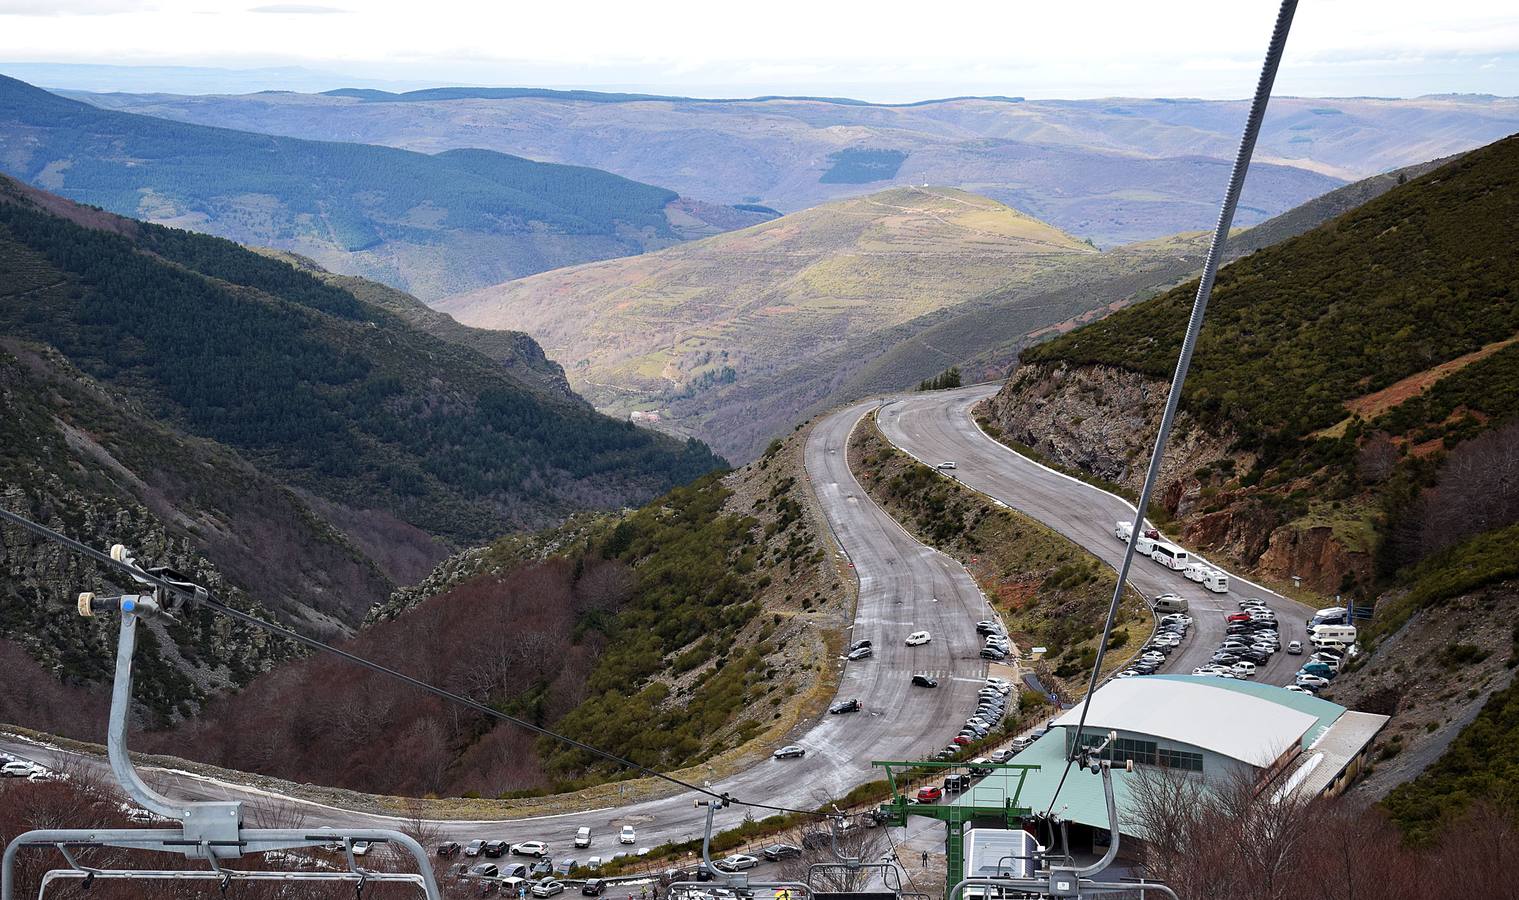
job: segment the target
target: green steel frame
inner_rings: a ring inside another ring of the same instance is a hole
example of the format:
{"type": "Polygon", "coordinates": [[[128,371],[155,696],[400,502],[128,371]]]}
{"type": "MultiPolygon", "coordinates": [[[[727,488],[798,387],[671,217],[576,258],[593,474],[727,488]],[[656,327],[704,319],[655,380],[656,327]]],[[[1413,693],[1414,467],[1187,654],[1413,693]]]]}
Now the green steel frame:
{"type": "Polygon", "coordinates": [[[871,765],[885,769],[892,798],[879,808],[888,818],[885,825],[905,828],[907,815],[918,815],[942,820],[946,826],[945,850],[947,863],[946,894],[963,879],[964,824],[972,820],[988,818],[998,819],[1007,828],[1019,827],[1023,818],[1031,814],[1031,809],[1017,804],[1029,771],[1038,771],[1041,767],[1037,765],[982,763],[976,769],[1018,770],[1019,774],[1013,786],[1012,795],[998,805],[920,804],[910,803],[898,788],[896,768],[907,771],[969,769],[969,763],[962,761],[873,761],[871,765]]]}

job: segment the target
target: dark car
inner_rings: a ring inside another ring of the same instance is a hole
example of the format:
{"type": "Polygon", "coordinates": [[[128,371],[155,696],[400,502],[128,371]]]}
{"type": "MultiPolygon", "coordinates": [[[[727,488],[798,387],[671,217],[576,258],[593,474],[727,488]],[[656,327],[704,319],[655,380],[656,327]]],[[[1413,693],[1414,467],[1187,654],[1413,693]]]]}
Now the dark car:
{"type": "Polygon", "coordinates": [[[491,840],[484,843],[482,852],[487,857],[494,858],[498,858],[502,856],[506,853],[508,847],[507,842],[499,840],[491,840]]]}
{"type": "Polygon", "coordinates": [[[867,646],[852,650],[847,654],[847,659],[853,661],[869,658],[874,654],[872,648],[867,646]]]}
{"type": "Polygon", "coordinates": [[[465,857],[474,857],[480,855],[484,847],[485,843],[483,840],[477,839],[469,842],[464,851],[465,857]]]}
{"type": "Polygon", "coordinates": [[[858,699],[850,699],[848,700],[840,701],[830,706],[829,711],[832,714],[841,714],[859,711],[862,705],[858,699]]]}
{"type": "Polygon", "coordinates": [[[537,878],[554,874],[554,864],[552,859],[546,857],[541,859],[530,867],[529,871],[530,877],[537,878]]]}
{"type": "Polygon", "coordinates": [[[1007,653],[995,647],[988,646],[983,648],[980,652],[980,658],[996,661],[1006,660],[1007,653]]]}
{"type": "Polygon", "coordinates": [[[831,835],[825,831],[811,831],[803,834],[801,841],[803,847],[810,850],[831,846],[832,841],[831,835]]]}
{"type": "Polygon", "coordinates": [[[975,627],[978,634],[983,635],[990,635],[1000,633],[1001,629],[998,623],[991,620],[984,620],[977,623],[975,627]]]}
{"type": "Polygon", "coordinates": [[[1241,655],[1242,659],[1260,665],[1270,661],[1271,654],[1262,650],[1252,649],[1246,649],[1241,655]]]}
{"type": "Polygon", "coordinates": [[[479,878],[494,878],[498,876],[499,872],[498,868],[495,864],[485,863],[473,865],[468,872],[471,876],[479,878]]]}
{"type": "Polygon", "coordinates": [[[589,896],[600,896],[604,891],[606,886],[604,880],[597,878],[592,878],[585,881],[581,888],[582,895],[589,896]]]}
{"type": "Polygon", "coordinates": [[[938,681],[924,674],[917,674],[912,676],[911,683],[915,686],[927,688],[936,688],[938,685],[938,681]]]}
{"type": "Polygon", "coordinates": [[[862,640],[858,640],[852,643],[849,648],[850,652],[862,649],[871,649],[873,645],[871,641],[867,639],[862,640]]]}
{"type": "Polygon", "coordinates": [[[451,858],[458,855],[462,851],[462,846],[458,842],[448,841],[438,845],[437,850],[437,856],[441,858],[451,858]]]}
{"type": "Polygon", "coordinates": [[[766,860],[776,861],[784,858],[797,857],[802,853],[801,848],[794,845],[779,843],[763,848],[761,854],[766,860]]]}
{"type": "Polygon", "coordinates": [[[961,793],[969,788],[971,781],[970,775],[965,774],[956,774],[945,777],[942,790],[946,793],[961,793]]]}

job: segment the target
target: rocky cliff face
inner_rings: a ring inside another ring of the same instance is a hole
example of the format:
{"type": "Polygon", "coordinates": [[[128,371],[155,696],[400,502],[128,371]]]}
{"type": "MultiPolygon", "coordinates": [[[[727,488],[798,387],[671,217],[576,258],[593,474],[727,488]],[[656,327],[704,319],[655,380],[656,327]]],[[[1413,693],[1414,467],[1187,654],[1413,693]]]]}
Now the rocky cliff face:
{"type": "MultiPolygon", "coordinates": [[[[1157,504],[1176,520],[1181,539],[1207,553],[1221,555],[1255,572],[1283,581],[1297,575],[1305,585],[1329,594],[1338,591],[1348,574],[1355,578],[1368,573],[1372,561],[1364,551],[1347,547],[1331,527],[1304,522],[1284,500],[1298,487],[1290,481],[1267,488],[1243,485],[1240,478],[1256,464],[1256,454],[1238,446],[1235,434],[1202,428],[1185,410],[1177,416],[1157,486],[1157,504]]],[[[1112,482],[1134,495],[1141,488],[1166,398],[1168,382],[1115,367],[1059,364],[1021,365],[982,410],[1007,438],[1028,446],[1057,463],[1112,482]]]]}

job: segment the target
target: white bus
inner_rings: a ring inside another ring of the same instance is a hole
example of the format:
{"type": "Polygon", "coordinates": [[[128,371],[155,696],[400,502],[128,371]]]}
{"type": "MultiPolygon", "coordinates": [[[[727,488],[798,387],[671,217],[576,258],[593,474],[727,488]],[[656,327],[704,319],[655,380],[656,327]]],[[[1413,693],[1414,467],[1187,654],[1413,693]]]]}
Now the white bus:
{"type": "Polygon", "coordinates": [[[1183,549],[1171,544],[1163,542],[1155,542],[1151,554],[1152,560],[1168,568],[1179,571],[1185,570],[1191,562],[1188,552],[1183,549]]]}

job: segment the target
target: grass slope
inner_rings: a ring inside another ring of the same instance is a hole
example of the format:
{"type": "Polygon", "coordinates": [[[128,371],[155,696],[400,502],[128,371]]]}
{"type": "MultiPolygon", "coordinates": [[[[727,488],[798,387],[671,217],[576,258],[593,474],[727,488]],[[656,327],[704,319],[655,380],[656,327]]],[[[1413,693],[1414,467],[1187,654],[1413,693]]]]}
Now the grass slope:
{"type": "Polygon", "coordinates": [[[382,279],[430,297],[576,262],[638,252],[678,240],[663,212],[676,193],[593,169],[536,162],[487,150],[459,149],[436,155],[362,144],[309,141],[208,127],[97,108],[0,76],[0,170],[74,199],[124,214],[208,231],[245,242],[300,250],[346,273],[386,275],[382,279]]]}
{"type": "Polygon", "coordinates": [[[830,204],[753,227],[639,257],[552,272],[450,299],[440,306],[468,325],[527,330],[566,366],[572,383],[599,405],[627,412],[694,396],[724,384],[754,379],[819,355],[852,347],[876,332],[954,305],[1011,281],[1030,277],[1096,252],[1059,231],[993,201],[955,190],[906,188],[830,204]]]}

